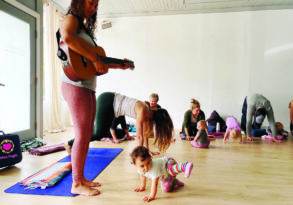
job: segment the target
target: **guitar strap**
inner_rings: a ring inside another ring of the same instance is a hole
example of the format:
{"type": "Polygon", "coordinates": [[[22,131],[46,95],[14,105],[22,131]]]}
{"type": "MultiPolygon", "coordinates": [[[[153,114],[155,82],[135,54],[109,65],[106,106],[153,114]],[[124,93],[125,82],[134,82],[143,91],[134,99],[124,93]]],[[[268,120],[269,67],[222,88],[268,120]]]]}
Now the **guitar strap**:
{"type": "Polygon", "coordinates": [[[60,44],[61,35],[60,33],[60,29],[58,29],[58,31],[56,33],[57,47],[58,45],[57,54],[58,58],[63,61],[67,61],[68,58],[67,57],[66,53],[61,49],[60,44]]]}

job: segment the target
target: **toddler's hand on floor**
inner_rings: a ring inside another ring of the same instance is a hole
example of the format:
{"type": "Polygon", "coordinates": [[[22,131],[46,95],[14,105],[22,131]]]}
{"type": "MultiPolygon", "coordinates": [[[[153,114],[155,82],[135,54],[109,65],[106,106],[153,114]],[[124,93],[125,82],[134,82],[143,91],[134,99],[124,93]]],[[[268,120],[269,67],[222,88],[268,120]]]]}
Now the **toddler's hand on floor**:
{"type": "Polygon", "coordinates": [[[146,202],[149,202],[155,199],[155,197],[149,196],[144,196],[143,200],[146,202]]]}
{"type": "Polygon", "coordinates": [[[145,187],[139,186],[135,188],[134,191],[137,192],[141,192],[145,191],[145,187]]]}

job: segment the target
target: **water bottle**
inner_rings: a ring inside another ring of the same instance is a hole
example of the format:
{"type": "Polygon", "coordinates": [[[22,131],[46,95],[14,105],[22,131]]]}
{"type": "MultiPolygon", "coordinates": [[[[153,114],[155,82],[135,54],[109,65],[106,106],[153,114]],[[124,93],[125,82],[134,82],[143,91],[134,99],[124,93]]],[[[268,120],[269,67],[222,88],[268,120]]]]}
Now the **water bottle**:
{"type": "Polygon", "coordinates": [[[216,132],[220,132],[220,124],[221,123],[217,122],[216,127],[216,132]]]}

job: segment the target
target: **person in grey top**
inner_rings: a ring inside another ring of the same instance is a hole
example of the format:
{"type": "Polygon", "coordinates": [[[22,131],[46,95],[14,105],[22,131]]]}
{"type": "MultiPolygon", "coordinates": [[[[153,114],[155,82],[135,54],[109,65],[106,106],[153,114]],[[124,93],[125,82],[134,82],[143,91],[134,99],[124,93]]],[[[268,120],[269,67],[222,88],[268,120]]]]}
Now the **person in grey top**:
{"type": "Polygon", "coordinates": [[[267,134],[265,130],[261,129],[262,124],[266,116],[267,116],[269,123],[270,126],[272,130],[272,137],[276,137],[277,134],[275,124],[273,109],[269,100],[262,95],[260,94],[253,94],[246,97],[243,104],[242,111],[241,127],[243,131],[245,131],[246,135],[249,140],[252,140],[252,137],[259,137],[267,134]]]}

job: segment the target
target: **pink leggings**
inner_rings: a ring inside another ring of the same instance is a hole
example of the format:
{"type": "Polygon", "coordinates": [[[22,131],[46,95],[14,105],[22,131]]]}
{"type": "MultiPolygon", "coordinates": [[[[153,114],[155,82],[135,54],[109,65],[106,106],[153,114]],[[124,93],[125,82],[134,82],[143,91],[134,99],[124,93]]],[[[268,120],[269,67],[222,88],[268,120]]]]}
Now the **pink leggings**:
{"type": "Polygon", "coordinates": [[[62,93],[64,98],[68,104],[73,122],[74,129],[75,139],[72,149],[71,158],[72,164],[73,182],[79,182],[84,179],[84,173],[83,175],[85,161],[89,146],[90,139],[92,135],[93,131],[94,122],[96,109],[96,103],[95,92],[91,90],[84,88],[79,87],[63,82],[62,85],[62,93]]]}

